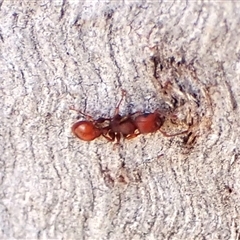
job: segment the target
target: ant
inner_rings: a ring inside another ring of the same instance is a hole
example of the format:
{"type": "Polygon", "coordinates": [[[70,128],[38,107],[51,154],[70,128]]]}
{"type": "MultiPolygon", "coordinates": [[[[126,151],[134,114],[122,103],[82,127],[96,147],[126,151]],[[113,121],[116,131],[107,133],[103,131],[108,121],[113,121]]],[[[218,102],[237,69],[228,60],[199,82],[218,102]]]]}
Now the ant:
{"type": "Polygon", "coordinates": [[[77,110],[72,107],[70,109],[78,112],[82,115],[86,117],[87,120],[77,122],[72,126],[72,130],[73,134],[82,140],[91,141],[98,137],[102,135],[104,137],[109,141],[117,140],[117,145],[120,141],[121,137],[126,139],[130,139],[135,137],[140,134],[130,115],[124,116],[119,115],[119,108],[121,103],[123,99],[126,95],[126,91],[122,89],[122,96],[117,106],[116,105],[114,116],[111,118],[100,118],[95,120],[90,116],[83,113],[77,110]]]}
{"type": "Polygon", "coordinates": [[[92,116],[87,115],[77,110],[72,107],[70,109],[78,112],[88,120],[79,121],[72,125],[72,131],[74,135],[82,140],[87,141],[91,141],[101,136],[105,137],[109,141],[113,142],[116,138],[117,144],[119,144],[121,137],[127,139],[131,139],[141,134],[153,133],[159,130],[164,136],[169,137],[177,136],[188,132],[190,130],[183,131],[179,133],[173,134],[168,134],[161,130],[161,128],[165,120],[165,116],[161,115],[160,111],[156,110],[152,113],[146,113],[138,112],[124,116],[119,115],[119,108],[121,103],[123,99],[126,95],[126,91],[122,89],[122,96],[120,100],[115,109],[114,117],[110,118],[100,118],[96,120],[93,119],[92,116]]]}

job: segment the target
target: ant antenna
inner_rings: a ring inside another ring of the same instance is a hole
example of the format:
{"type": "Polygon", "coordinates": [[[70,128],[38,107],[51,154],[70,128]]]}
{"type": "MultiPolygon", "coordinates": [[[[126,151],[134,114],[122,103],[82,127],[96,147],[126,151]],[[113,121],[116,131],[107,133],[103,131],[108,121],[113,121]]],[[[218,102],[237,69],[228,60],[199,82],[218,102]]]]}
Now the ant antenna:
{"type": "Polygon", "coordinates": [[[80,114],[87,118],[89,120],[93,121],[93,120],[92,116],[86,114],[77,109],[72,106],[70,106],[69,109],[75,111],[80,114]]]}

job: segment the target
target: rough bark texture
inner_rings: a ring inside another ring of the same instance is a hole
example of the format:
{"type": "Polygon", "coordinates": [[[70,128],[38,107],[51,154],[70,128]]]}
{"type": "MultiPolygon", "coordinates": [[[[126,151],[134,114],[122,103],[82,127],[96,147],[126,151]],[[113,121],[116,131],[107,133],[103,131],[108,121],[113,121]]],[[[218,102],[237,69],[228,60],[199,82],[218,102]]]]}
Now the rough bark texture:
{"type": "Polygon", "coordinates": [[[0,74],[1,134],[0,223],[1,227],[0,238],[105,239],[240,239],[240,153],[239,149],[240,53],[240,3],[231,1],[207,3],[199,1],[152,2],[54,1],[0,1],[0,74]],[[121,89],[127,89],[127,96],[120,108],[121,114],[138,111],[153,111],[157,108],[177,116],[177,123],[167,122],[165,131],[176,132],[191,124],[190,135],[166,138],[160,132],[139,136],[131,140],[122,140],[120,146],[113,149],[114,144],[101,137],[91,142],[83,142],[73,136],[70,129],[77,117],[77,113],[68,109],[72,105],[96,118],[113,116],[114,109],[121,96],[121,89]]]}

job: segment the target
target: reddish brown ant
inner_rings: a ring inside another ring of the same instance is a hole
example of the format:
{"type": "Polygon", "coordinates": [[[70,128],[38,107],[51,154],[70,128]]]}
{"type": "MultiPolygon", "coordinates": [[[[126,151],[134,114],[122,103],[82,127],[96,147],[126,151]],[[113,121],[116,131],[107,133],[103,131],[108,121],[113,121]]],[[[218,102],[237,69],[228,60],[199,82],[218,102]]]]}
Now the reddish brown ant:
{"type": "Polygon", "coordinates": [[[115,109],[115,112],[113,118],[100,118],[95,121],[92,117],[72,108],[69,108],[78,112],[87,118],[87,120],[79,121],[72,126],[72,130],[73,134],[82,140],[91,141],[98,137],[102,135],[104,137],[109,141],[113,141],[116,139],[118,144],[122,136],[124,139],[130,139],[135,137],[141,134],[151,133],[156,132],[158,129],[164,136],[169,137],[177,136],[188,132],[189,130],[174,134],[168,134],[164,132],[160,129],[165,121],[165,116],[160,114],[161,113],[157,110],[153,113],[146,113],[138,112],[124,116],[119,115],[119,107],[123,99],[126,95],[126,91],[122,89],[122,96],[118,104],[115,109]]]}

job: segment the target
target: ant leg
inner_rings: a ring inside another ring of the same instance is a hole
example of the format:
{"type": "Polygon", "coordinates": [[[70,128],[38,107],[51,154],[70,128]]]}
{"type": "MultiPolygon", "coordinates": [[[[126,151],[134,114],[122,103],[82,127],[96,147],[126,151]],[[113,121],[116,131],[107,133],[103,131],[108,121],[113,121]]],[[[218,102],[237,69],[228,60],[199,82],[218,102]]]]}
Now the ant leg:
{"type": "Polygon", "coordinates": [[[109,129],[109,127],[105,127],[107,128],[103,128],[102,131],[103,131],[102,136],[109,141],[113,142],[115,139],[115,135],[113,131],[112,133],[109,129]]]}
{"type": "Polygon", "coordinates": [[[103,137],[109,141],[113,142],[115,140],[105,135],[102,135],[103,137]]]}
{"type": "Polygon", "coordinates": [[[115,144],[120,144],[121,134],[119,133],[116,134],[117,143],[115,144]]]}
{"type": "Polygon", "coordinates": [[[158,130],[166,137],[172,137],[180,135],[187,133],[188,133],[189,129],[179,133],[173,134],[168,134],[165,132],[164,132],[160,129],[158,130]]]}
{"type": "Polygon", "coordinates": [[[125,139],[128,139],[129,140],[138,136],[139,134],[140,136],[140,132],[139,131],[135,131],[137,132],[130,134],[125,137],[125,139]]]}
{"type": "Polygon", "coordinates": [[[126,95],[126,90],[123,90],[122,88],[122,96],[117,106],[116,106],[114,115],[115,117],[118,113],[119,115],[119,110],[120,104],[121,104],[123,99],[126,95]]]}
{"type": "Polygon", "coordinates": [[[113,146],[113,150],[116,150],[117,147],[120,147],[120,143],[121,135],[120,133],[116,133],[116,135],[115,136],[117,141],[116,142],[113,146]]]}
{"type": "Polygon", "coordinates": [[[72,106],[70,107],[69,108],[69,109],[75,111],[79,113],[88,119],[88,120],[93,121],[94,121],[93,117],[84,113],[77,109],[72,106]]]}

